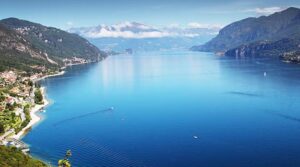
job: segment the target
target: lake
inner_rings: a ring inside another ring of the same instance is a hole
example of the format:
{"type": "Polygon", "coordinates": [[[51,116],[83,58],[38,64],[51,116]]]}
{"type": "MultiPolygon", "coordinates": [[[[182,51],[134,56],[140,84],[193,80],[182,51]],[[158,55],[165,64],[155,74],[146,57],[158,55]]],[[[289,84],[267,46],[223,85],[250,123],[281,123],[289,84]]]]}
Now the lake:
{"type": "Polygon", "coordinates": [[[44,120],[34,127],[30,133],[23,140],[31,146],[32,155],[42,159],[52,164],[56,164],[58,159],[63,157],[67,149],[71,149],[73,154],[70,160],[74,166],[87,167],[231,167],[295,167],[300,165],[300,65],[284,63],[276,59],[264,58],[238,59],[219,57],[211,53],[207,53],[183,51],[157,51],[126,55],[111,56],[99,63],[69,67],[64,75],[45,79],[40,83],[46,87],[47,96],[52,102],[41,115],[44,120]]]}

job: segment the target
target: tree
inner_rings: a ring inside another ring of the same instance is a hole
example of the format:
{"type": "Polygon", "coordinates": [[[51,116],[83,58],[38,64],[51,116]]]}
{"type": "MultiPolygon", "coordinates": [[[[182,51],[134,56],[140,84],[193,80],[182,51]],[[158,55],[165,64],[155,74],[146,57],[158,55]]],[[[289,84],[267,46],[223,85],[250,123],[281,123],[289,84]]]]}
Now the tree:
{"type": "Polygon", "coordinates": [[[35,98],[33,99],[35,99],[35,103],[38,104],[43,104],[43,96],[40,89],[37,89],[34,94],[35,94],[35,98]]]}
{"type": "Polygon", "coordinates": [[[68,158],[72,156],[71,150],[67,150],[66,155],[67,159],[68,158]]]}
{"type": "Polygon", "coordinates": [[[15,108],[15,106],[9,103],[6,104],[6,109],[10,111],[13,111],[15,108]]]}
{"type": "Polygon", "coordinates": [[[3,102],[5,99],[5,97],[1,92],[0,97],[0,102],[3,102]]]}
{"type": "Polygon", "coordinates": [[[4,133],[5,131],[4,125],[0,123],[0,134],[4,133]]]}
{"type": "Polygon", "coordinates": [[[33,83],[30,79],[28,82],[28,85],[32,87],[33,85],[33,83]]]}
{"type": "Polygon", "coordinates": [[[15,147],[11,147],[1,146],[0,144],[0,166],[3,167],[50,167],[40,161],[32,158],[28,155],[26,155],[20,151],[20,150],[15,147]]]}
{"type": "Polygon", "coordinates": [[[73,156],[72,155],[71,150],[67,150],[67,151],[65,155],[64,159],[59,160],[58,163],[58,167],[71,167],[71,163],[69,161],[69,157],[73,156]]]}

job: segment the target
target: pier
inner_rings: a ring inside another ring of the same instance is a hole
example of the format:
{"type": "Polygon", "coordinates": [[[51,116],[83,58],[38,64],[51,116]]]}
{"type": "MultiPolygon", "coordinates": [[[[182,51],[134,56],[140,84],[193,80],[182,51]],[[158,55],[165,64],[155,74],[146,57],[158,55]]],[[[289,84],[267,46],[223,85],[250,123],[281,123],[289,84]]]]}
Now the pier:
{"type": "Polygon", "coordinates": [[[27,153],[30,151],[29,146],[25,143],[20,140],[12,138],[7,138],[6,141],[6,146],[13,146],[21,150],[22,152],[27,153]]]}

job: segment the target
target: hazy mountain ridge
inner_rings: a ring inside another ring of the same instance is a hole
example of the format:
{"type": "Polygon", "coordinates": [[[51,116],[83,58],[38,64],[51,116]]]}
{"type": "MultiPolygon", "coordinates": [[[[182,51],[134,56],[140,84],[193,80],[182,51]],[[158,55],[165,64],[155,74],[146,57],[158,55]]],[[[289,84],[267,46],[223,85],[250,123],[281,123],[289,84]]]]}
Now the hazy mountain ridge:
{"type": "Polygon", "coordinates": [[[57,68],[63,65],[63,59],[68,58],[77,57],[85,59],[89,61],[97,61],[101,59],[106,55],[96,47],[90,43],[85,39],[81,37],[76,34],[71,34],[62,30],[57,29],[52,27],[47,27],[40,24],[35,23],[15,18],[8,18],[0,21],[2,33],[1,33],[3,40],[1,40],[1,46],[0,51],[1,53],[0,58],[6,62],[1,64],[2,70],[9,68],[15,68],[25,70],[34,70],[29,66],[38,65],[44,65],[50,68],[57,68]]]}
{"type": "Polygon", "coordinates": [[[133,22],[123,22],[123,23],[111,25],[101,25],[93,27],[89,27],[73,28],[67,30],[72,33],[76,33],[82,36],[87,38],[100,49],[109,50],[113,50],[121,52],[128,48],[130,48],[136,51],[151,51],[155,50],[176,49],[188,49],[192,45],[197,42],[206,42],[217,34],[220,28],[216,26],[190,27],[181,27],[177,26],[163,27],[158,28],[153,26],[146,25],[141,23],[133,22]]]}
{"type": "Polygon", "coordinates": [[[216,35],[221,27],[214,26],[210,27],[182,27],[178,26],[162,27],[156,27],[140,23],[134,22],[124,22],[119,24],[109,25],[102,25],[91,27],[86,27],[72,28],[68,30],[68,32],[75,33],[87,38],[133,38],[137,39],[146,38],[151,38],[172,37],[192,37],[204,35],[216,35]]]}
{"type": "Polygon", "coordinates": [[[210,41],[203,45],[197,46],[190,48],[195,51],[223,52],[228,56],[235,56],[239,57],[248,56],[263,55],[280,56],[287,52],[294,52],[300,49],[300,45],[299,41],[300,37],[300,9],[292,7],[280,12],[278,12],[268,16],[262,16],[258,18],[248,18],[231,24],[221,29],[218,35],[210,41]]]}
{"type": "Polygon", "coordinates": [[[114,50],[112,51],[122,52],[126,49],[130,48],[135,52],[144,51],[165,50],[169,50],[184,49],[186,50],[190,48],[190,46],[197,42],[203,42],[203,43],[215,36],[212,35],[206,35],[208,36],[194,37],[173,37],[151,38],[144,38],[140,39],[132,38],[91,38],[88,40],[102,50],[109,51],[114,50]]]}

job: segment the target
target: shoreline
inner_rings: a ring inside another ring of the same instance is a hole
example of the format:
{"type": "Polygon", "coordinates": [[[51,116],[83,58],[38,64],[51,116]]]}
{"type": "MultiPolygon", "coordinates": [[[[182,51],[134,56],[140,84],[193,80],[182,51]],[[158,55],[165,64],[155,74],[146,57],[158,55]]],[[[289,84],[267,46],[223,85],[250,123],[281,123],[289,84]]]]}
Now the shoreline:
{"type": "Polygon", "coordinates": [[[35,105],[32,109],[31,107],[30,113],[31,119],[27,126],[22,129],[19,133],[12,136],[12,138],[19,140],[20,140],[27,134],[28,130],[29,130],[42,119],[41,117],[37,115],[40,111],[42,109],[48,105],[49,103],[49,102],[45,97],[45,87],[41,87],[41,91],[43,96],[44,102],[44,104],[40,105],[35,104],[35,105]]]}
{"type": "Polygon", "coordinates": [[[65,74],[65,71],[60,71],[62,72],[59,72],[55,74],[46,75],[42,77],[38,78],[35,80],[34,81],[34,82],[38,82],[39,81],[50,77],[59,76],[65,74]]]}
{"type": "MultiPolygon", "coordinates": [[[[41,87],[41,91],[43,98],[44,104],[41,105],[35,104],[33,108],[30,109],[30,113],[31,119],[27,126],[22,129],[19,133],[12,136],[12,138],[19,140],[21,140],[28,132],[31,128],[39,122],[40,122],[42,118],[37,114],[44,108],[50,104],[49,100],[46,97],[46,89],[45,87],[41,87]]],[[[62,71],[56,74],[46,75],[40,78],[37,78],[35,81],[34,79],[34,83],[39,81],[50,77],[59,76],[65,74],[65,71],[62,71]]]]}
{"type": "MultiPolygon", "coordinates": [[[[41,87],[41,92],[43,97],[44,103],[45,104],[39,105],[35,104],[33,108],[30,109],[30,113],[31,119],[27,126],[22,129],[18,134],[15,134],[11,137],[18,140],[20,140],[28,133],[31,128],[39,122],[41,121],[42,117],[38,116],[37,114],[44,108],[51,103],[49,101],[46,97],[46,89],[45,87],[41,87]]],[[[65,70],[67,67],[76,65],[89,64],[93,62],[86,62],[84,63],[80,63],[72,64],[62,67],[60,72],[54,74],[46,75],[42,77],[38,78],[32,81],[35,83],[44,79],[51,77],[57,76],[64,75],[66,71],[65,70]]]]}

